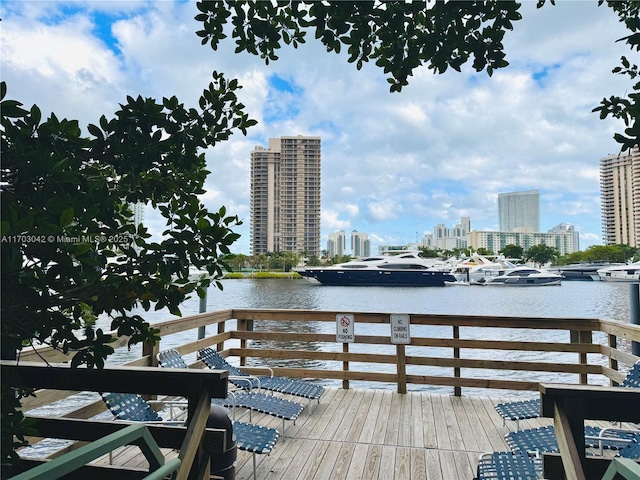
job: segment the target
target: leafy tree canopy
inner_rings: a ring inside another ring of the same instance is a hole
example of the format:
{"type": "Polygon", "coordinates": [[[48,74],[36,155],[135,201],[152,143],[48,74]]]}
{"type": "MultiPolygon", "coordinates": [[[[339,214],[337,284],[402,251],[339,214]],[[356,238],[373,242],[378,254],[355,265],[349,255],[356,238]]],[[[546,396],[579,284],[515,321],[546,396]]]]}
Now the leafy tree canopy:
{"type": "MultiPolygon", "coordinates": [[[[275,2],[240,2],[225,0],[216,2],[204,1],[196,2],[199,13],[195,18],[203,27],[195,33],[202,39],[202,45],[209,44],[214,51],[227,36],[225,26],[231,24],[231,36],[235,39],[236,53],[245,52],[260,56],[267,63],[278,59],[277,51],[285,45],[297,46],[305,42],[309,32],[331,52],[339,53],[346,48],[348,61],[360,69],[370,59],[387,74],[391,92],[400,92],[416,68],[425,65],[435,73],[443,73],[450,68],[460,72],[464,64],[472,61],[472,68],[479,72],[485,70],[490,77],[496,69],[508,66],[502,42],[505,34],[522,16],[519,11],[521,4],[511,0],[491,2],[479,1],[382,1],[378,0],[333,2],[282,0],[275,2]]],[[[640,115],[640,81],[626,98],[615,96],[603,99],[594,110],[603,119],[611,116],[625,121],[625,132],[613,135],[623,151],[640,143],[640,125],[635,121],[640,115]]],[[[614,11],[631,33],[621,39],[637,52],[640,48],[640,1],[598,0],[598,5],[605,4],[614,11]]],[[[614,68],[612,73],[626,75],[633,81],[638,75],[638,67],[622,56],[620,66],[614,68]]],[[[537,7],[543,7],[547,0],[538,0],[537,7]]]]}
{"type": "Polygon", "coordinates": [[[422,257],[429,258],[436,258],[440,256],[440,253],[436,250],[426,247],[419,247],[420,254],[422,257]]]}
{"type": "MultiPolygon", "coordinates": [[[[100,367],[111,350],[109,335],[94,327],[98,315],[109,315],[118,334],[130,336],[130,343],[154,339],[155,331],[139,316],[131,313],[134,308],[164,308],[179,314],[179,304],[192,292],[202,293],[209,279],[189,277],[189,265],[207,270],[215,282],[225,266],[221,256],[238,237],[231,229],[240,222],[222,207],[216,212],[208,212],[199,201],[206,172],[203,150],[225,140],[236,130],[243,132],[254,124],[235,95],[239,84],[216,72],[196,107],[186,107],[175,97],[166,97],[159,103],[152,99],[128,97],[112,119],[104,116],[84,134],[77,120],[59,119],[54,113],[44,121],[37,105],[26,109],[19,101],[6,98],[6,86],[2,84],[0,95],[1,149],[1,207],[2,355],[6,357],[32,342],[48,343],[66,352],[76,352],[73,363],[100,367]],[[152,242],[144,225],[133,225],[131,203],[149,203],[167,220],[162,241],[152,242]]],[[[370,59],[389,76],[390,91],[400,92],[415,69],[423,65],[440,74],[451,68],[458,71],[467,63],[491,75],[495,69],[507,66],[502,42],[504,35],[521,17],[518,2],[451,1],[417,2],[390,1],[332,2],[238,2],[227,1],[197,2],[198,36],[215,50],[230,30],[238,51],[259,55],[268,63],[277,59],[277,49],[305,42],[308,31],[331,52],[345,51],[358,70],[370,59]]],[[[597,110],[602,118],[613,116],[624,120],[628,129],[615,137],[625,148],[638,143],[638,83],[628,97],[604,99],[597,110]]],[[[606,1],[632,33],[624,40],[637,51],[639,43],[638,2],[606,1]]],[[[2,461],[11,457],[13,427],[21,422],[17,414],[10,429],[5,422],[16,411],[13,403],[8,411],[3,404],[2,461]]],[[[614,72],[636,78],[639,69],[625,58],[614,72]]],[[[2,400],[14,397],[3,382],[2,400]]],[[[296,258],[277,258],[288,269],[296,258]]]]}
{"type": "Polygon", "coordinates": [[[518,259],[522,258],[523,254],[523,247],[511,244],[504,246],[504,248],[498,253],[502,253],[505,257],[509,258],[518,259]]]}
{"type": "Polygon", "coordinates": [[[556,259],[559,255],[558,250],[554,247],[548,246],[544,244],[541,244],[530,247],[525,253],[526,259],[535,262],[536,264],[543,265],[556,259]]]}
{"type": "Polygon", "coordinates": [[[151,99],[129,97],[112,119],[102,116],[98,125],[88,125],[89,137],[84,137],[76,120],[59,119],[54,115],[43,122],[38,106],[25,110],[18,101],[6,99],[6,85],[2,83],[2,223],[1,263],[2,281],[2,352],[4,356],[35,340],[68,351],[79,351],[73,362],[99,366],[111,349],[100,331],[93,332],[94,320],[101,314],[114,315],[113,327],[122,335],[130,335],[132,344],[153,334],[138,318],[127,315],[135,306],[165,308],[179,314],[178,306],[194,289],[203,294],[209,279],[189,280],[189,265],[208,270],[213,279],[221,277],[223,265],[218,253],[228,253],[228,247],[239,237],[230,230],[240,220],[226,214],[224,207],[217,212],[208,212],[199,201],[207,173],[202,149],[227,139],[234,129],[244,131],[256,121],[249,120],[235,94],[238,84],[214,72],[214,80],[200,98],[200,110],[183,106],[176,97],[166,98],[159,104],[151,99]],[[162,242],[151,242],[145,226],[133,224],[132,203],[150,203],[167,220],[162,242]],[[86,340],[77,339],[69,325],[86,333],[86,340]]]}
{"type": "MultiPolygon", "coordinates": [[[[112,119],[102,115],[98,125],[87,125],[89,136],[84,136],[77,120],[58,119],[54,113],[44,121],[37,105],[25,110],[20,102],[8,98],[5,82],[0,85],[1,158],[2,162],[0,270],[1,278],[1,351],[3,358],[11,358],[27,344],[48,344],[66,353],[73,353],[72,364],[101,367],[112,350],[112,337],[94,326],[99,315],[108,315],[118,336],[128,336],[130,345],[143,340],[154,342],[158,334],[140,315],[131,313],[136,306],[145,310],[166,308],[174,314],[180,314],[179,305],[194,291],[201,295],[212,280],[218,284],[225,264],[220,257],[238,237],[231,229],[240,223],[238,217],[228,214],[223,206],[216,212],[208,212],[199,201],[206,175],[204,154],[201,150],[226,139],[236,130],[243,132],[256,121],[250,120],[235,96],[239,84],[214,71],[213,80],[200,99],[198,108],[186,108],[176,97],[166,98],[160,103],[150,99],[128,97],[112,119]],[[150,203],[167,221],[162,241],[154,243],[144,225],[134,225],[131,203],[150,203]],[[210,277],[191,278],[189,265],[207,270],[210,277]]],[[[11,463],[17,458],[12,448],[24,444],[16,395],[2,377],[2,461],[11,463]]]]}
{"type": "Polygon", "coordinates": [[[638,252],[637,248],[626,245],[611,245],[603,246],[599,245],[589,246],[587,250],[566,255],[559,258],[557,262],[558,265],[568,265],[573,263],[588,262],[599,262],[597,261],[624,263],[634,260],[638,252]]]}
{"type": "Polygon", "coordinates": [[[408,84],[408,78],[417,67],[424,65],[438,73],[444,73],[449,67],[460,72],[462,65],[471,60],[476,71],[486,70],[490,76],[495,69],[507,66],[502,41],[505,31],[513,29],[513,22],[521,19],[520,4],[513,1],[489,2],[474,1],[454,2],[437,1],[429,4],[421,1],[408,3],[399,1],[309,2],[290,1],[268,2],[237,2],[228,0],[217,2],[198,1],[197,8],[201,13],[195,17],[203,26],[197,33],[203,44],[209,44],[215,51],[226,36],[224,26],[230,22],[232,26],[232,36],[236,41],[236,54],[245,51],[263,58],[267,64],[278,59],[276,52],[284,45],[296,46],[306,41],[307,32],[311,32],[331,52],[340,53],[344,47],[349,55],[348,60],[359,69],[370,60],[389,74],[390,91],[399,91],[408,84]]]}

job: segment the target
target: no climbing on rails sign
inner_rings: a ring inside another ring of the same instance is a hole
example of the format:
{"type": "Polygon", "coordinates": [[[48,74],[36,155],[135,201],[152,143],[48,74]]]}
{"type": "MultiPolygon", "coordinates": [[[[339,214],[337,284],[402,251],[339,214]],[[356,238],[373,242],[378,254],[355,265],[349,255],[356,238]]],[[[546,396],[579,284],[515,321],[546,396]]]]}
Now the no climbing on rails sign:
{"type": "Polygon", "coordinates": [[[410,319],[409,315],[403,314],[393,314],[390,316],[391,332],[391,340],[392,344],[410,344],[411,340],[410,331],[410,319]]]}

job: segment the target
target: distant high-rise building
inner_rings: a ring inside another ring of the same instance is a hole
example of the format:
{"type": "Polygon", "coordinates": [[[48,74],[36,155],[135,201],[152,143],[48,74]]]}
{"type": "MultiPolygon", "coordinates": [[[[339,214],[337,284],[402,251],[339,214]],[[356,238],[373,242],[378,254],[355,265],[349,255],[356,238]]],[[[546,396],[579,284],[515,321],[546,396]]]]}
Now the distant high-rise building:
{"type": "Polygon", "coordinates": [[[345,255],[346,241],[346,236],[345,231],[341,230],[331,234],[329,234],[327,245],[327,256],[330,258],[337,256],[341,257],[345,255]]]}
{"type": "Polygon", "coordinates": [[[540,228],[539,213],[539,194],[538,190],[530,190],[516,192],[504,193],[498,195],[499,226],[501,232],[539,232],[540,228]]]}
{"type": "Polygon", "coordinates": [[[354,257],[367,257],[371,255],[370,250],[370,241],[367,234],[355,231],[354,229],[351,233],[351,255],[354,257]]]}
{"type": "Polygon", "coordinates": [[[425,235],[421,243],[423,247],[437,249],[450,250],[467,247],[467,236],[470,231],[470,217],[466,216],[461,218],[461,222],[450,229],[443,224],[436,225],[433,230],[433,235],[429,236],[425,235]]]}
{"type": "Polygon", "coordinates": [[[632,151],[616,155],[610,155],[600,160],[600,173],[601,207],[603,234],[603,241],[605,245],[623,244],[635,247],[640,246],[640,152],[636,146],[632,151]]]}
{"type": "Polygon", "coordinates": [[[320,248],[321,174],[321,141],[320,137],[295,136],[285,136],[278,138],[269,138],[269,149],[258,146],[251,153],[251,254],[289,251],[318,257],[320,248]]]}
{"type": "Polygon", "coordinates": [[[502,250],[508,245],[514,245],[522,247],[525,252],[533,246],[540,245],[544,245],[556,248],[561,256],[577,251],[576,237],[575,232],[566,230],[562,231],[545,233],[539,232],[508,232],[486,231],[473,231],[468,235],[470,248],[476,250],[483,248],[496,254],[502,250]]]}
{"type": "MultiPolygon", "coordinates": [[[[129,206],[133,213],[133,217],[132,217],[131,221],[135,226],[137,231],[138,226],[144,222],[144,216],[145,204],[140,202],[134,203],[129,203],[129,206]]],[[[133,247],[135,251],[139,253],[142,249],[133,241],[133,247]]]]}
{"type": "Polygon", "coordinates": [[[134,225],[138,226],[140,224],[144,222],[144,216],[145,204],[140,202],[136,202],[138,203],[133,203],[129,204],[132,210],[134,215],[132,220],[134,225]]]}
{"type": "Polygon", "coordinates": [[[562,223],[552,228],[548,233],[556,233],[561,234],[565,233],[572,236],[572,243],[574,251],[579,251],[579,233],[575,229],[573,225],[566,223],[562,223]]]}

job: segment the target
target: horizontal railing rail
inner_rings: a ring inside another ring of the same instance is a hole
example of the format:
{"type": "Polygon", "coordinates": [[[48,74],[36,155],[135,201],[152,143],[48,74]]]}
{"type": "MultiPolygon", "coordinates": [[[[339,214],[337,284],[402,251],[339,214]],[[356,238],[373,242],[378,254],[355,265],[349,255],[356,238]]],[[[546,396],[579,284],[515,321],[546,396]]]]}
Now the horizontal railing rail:
{"type": "MultiPolygon", "coordinates": [[[[618,384],[625,378],[625,370],[640,359],[633,351],[633,342],[640,343],[640,326],[609,320],[582,318],[511,317],[410,314],[410,342],[401,344],[393,343],[391,333],[391,313],[348,312],[268,309],[229,309],[155,323],[161,339],[156,345],[144,344],[141,353],[127,362],[128,367],[109,367],[104,370],[75,369],[75,381],[40,377],[28,384],[38,388],[37,396],[23,399],[23,411],[27,411],[62,399],[75,392],[96,389],[164,395],[179,395],[189,398],[190,431],[184,430],[183,442],[192,441],[181,445],[180,478],[187,478],[192,465],[202,461],[202,452],[196,439],[204,436],[209,393],[203,394],[197,381],[178,388],[173,382],[159,381],[154,375],[171,375],[176,370],[151,368],[157,366],[156,354],[167,347],[176,348],[181,355],[191,356],[201,348],[211,347],[249,371],[265,374],[257,365],[268,363],[276,375],[341,381],[345,389],[354,381],[394,384],[399,393],[406,393],[408,385],[445,387],[453,389],[453,395],[461,395],[464,388],[538,391],[540,383],[554,381],[565,383],[588,384],[596,377],[597,384],[618,384]],[[354,324],[353,343],[337,339],[337,318],[349,314],[354,324]],[[85,372],[105,376],[99,380],[85,372]],[[144,372],[144,376],[134,377],[136,371],[144,372]],[[175,334],[181,335],[177,346],[175,334]]],[[[93,423],[76,427],[73,419],[87,419],[105,410],[103,402],[95,401],[74,409],[56,420],[63,428],[42,421],[43,435],[50,436],[55,428],[73,432],[86,430],[83,435],[75,434],[76,440],[92,441],[87,431],[93,423]]],[[[31,368],[29,362],[70,362],[70,357],[47,347],[22,350],[19,365],[31,368]]],[[[120,338],[111,345],[126,348],[128,338],[120,338]]],[[[191,365],[194,375],[204,365],[196,359],[191,365]]],[[[104,431],[104,427],[96,427],[93,432],[104,431]]]]}
{"type": "MultiPolygon", "coordinates": [[[[410,314],[411,339],[409,344],[393,345],[390,334],[390,313],[350,312],[271,309],[229,309],[155,323],[162,339],[157,345],[144,345],[141,355],[128,363],[135,366],[156,366],[156,353],[166,348],[166,337],[193,331],[193,340],[170,345],[184,355],[189,355],[204,347],[213,347],[224,356],[238,359],[239,364],[251,371],[260,362],[268,361],[276,374],[290,377],[341,380],[344,387],[349,388],[349,381],[393,383],[399,392],[406,392],[407,385],[430,385],[453,388],[454,394],[460,395],[463,388],[477,388],[538,391],[539,375],[556,376],[566,383],[588,383],[590,376],[601,376],[600,383],[620,383],[624,377],[624,368],[620,371],[619,362],[628,367],[640,359],[631,353],[630,342],[640,342],[640,326],[607,320],[588,318],[564,318],[410,314]],[[355,326],[354,343],[345,343],[336,340],[336,317],[347,313],[353,315],[355,326]],[[496,332],[507,329],[509,338],[500,339],[496,332]],[[205,326],[216,332],[199,338],[205,326]],[[322,326],[313,331],[303,329],[311,323],[322,326]],[[533,360],[517,360],[524,353],[533,360]],[[531,330],[541,333],[532,339],[531,330]]],[[[26,407],[31,408],[63,397],[60,392],[41,391],[36,400],[25,399],[26,407]]],[[[45,348],[37,352],[23,351],[21,360],[60,358],[58,353],[45,348]]],[[[66,415],[81,418],[103,407],[87,406],[66,415]]],[[[204,367],[196,362],[193,366],[204,367]]]]}

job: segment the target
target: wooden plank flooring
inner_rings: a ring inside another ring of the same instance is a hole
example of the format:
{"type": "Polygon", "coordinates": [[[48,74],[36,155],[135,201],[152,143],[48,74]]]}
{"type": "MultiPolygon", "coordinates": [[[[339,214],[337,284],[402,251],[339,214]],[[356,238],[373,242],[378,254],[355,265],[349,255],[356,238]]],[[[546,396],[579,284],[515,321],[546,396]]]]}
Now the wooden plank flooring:
{"type": "MultiPolygon", "coordinates": [[[[503,436],[516,425],[504,425],[492,406],[502,399],[476,397],[459,397],[421,392],[413,392],[403,395],[387,390],[369,390],[328,388],[319,405],[313,404],[305,410],[296,423],[287,425],[286,438],[278,443],[270,456],[258,456],[257,479],[336,480],[368,479],[397,480],[409,479],[452,480],[473,479],[478,456],[485,451],[508,450],[503,436]]],[[[251,454],[239,451],[235,477],[239,480],[252,478],[251,454]]],[[[253,420],[264,425],[280,428],[278,420],[264,415],[254,416],[253,420]]],[[[551,423],[547,418],[528,421],[528,426],[538,426],[551,423]]]]}
{"type": "MultiPolygon", "coordinates": [[[[513,421],[504,426],[501,418],[494,410],[494,404],[509,399],[472,396],[459,397],[421,392],[412,392],[402,395],[386,390],[376,390],[327,388],[319,404],[307,405],[295,424],[287,421],[285,438],[280,440],[270,455],[257,455],[257,480],[415,480],[470,480],[474,478],[478,456],[484,452],[509,450],[503,436],[516,427],[513,421]]],[[[251,454],[238,450],[236,480],[252,479],[253,469],[251,454]]],[[[252,422],[282,430],[282,419],[252,412],[252,422]]],[[[131,453],[132,447],[115,455],[114,463],[140,466],[140,457],[131,453]]],[[[550,424],[552,420],[543,418],[520,421],[521,428],[532,428],[550,424]]],[[[236,419],[248,422],[248,413],[238,409],[236,419]]],[[[297,397],[283,396],[291,400],[305,402],[297,397]]]]}
{"type": "MultiPolygon", "coordinates": [[[[503,399],[476,397],[459,397],[421,392],[413,392],[403,395],[387,390],[376,390],[327,388],[319,404],[289,396],[283,397],[306,404],[305,409],[295,423],[286,422],[285,438],[281,438],[270,455],[257,455],[257,480],[351,480],[362,479],[401,480],[408,479],[449,480],[473,479],[478,455],[486,451],[508,450],[503,437],[515,424],[504,426],[492,406],[503,399]]],[[[252,479],[253,472],[252,455],[238,450],[236,480],[252,479]]],[[[142,467],[144,461],[134,447],[119,450],[114,456],[114,463],[142,467]]],[[[282,419],[253,412],[252,422],[282,430],[282,419]]],[[[538,419],[520,423],[523,428],[549,424],[549,419],[538,419]]],[[[240,409],[236,413],[237,420],[249,421],[248,413],[240,409]]],[[[175,456],[176,452],[167,452],[168,457],[175,456]]]]}

